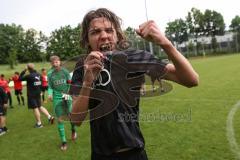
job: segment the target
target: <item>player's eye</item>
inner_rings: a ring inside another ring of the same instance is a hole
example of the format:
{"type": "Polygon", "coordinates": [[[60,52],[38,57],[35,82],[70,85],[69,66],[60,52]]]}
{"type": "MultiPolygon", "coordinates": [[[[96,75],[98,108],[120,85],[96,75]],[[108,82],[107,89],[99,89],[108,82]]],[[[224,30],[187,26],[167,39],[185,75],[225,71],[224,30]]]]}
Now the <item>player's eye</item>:
{"type": "Polygon", "coordinates": [[[100,34],[101,30],[102,29],[93,29],[89,31],[89,34],[95,36],[93,35],[97,35],[100,34]]]}
{"type": "Polygon", "coordinates": [[[111,34],[114,32],[113,28],[106,28],[105,31],[106,33],[111,34]]]}

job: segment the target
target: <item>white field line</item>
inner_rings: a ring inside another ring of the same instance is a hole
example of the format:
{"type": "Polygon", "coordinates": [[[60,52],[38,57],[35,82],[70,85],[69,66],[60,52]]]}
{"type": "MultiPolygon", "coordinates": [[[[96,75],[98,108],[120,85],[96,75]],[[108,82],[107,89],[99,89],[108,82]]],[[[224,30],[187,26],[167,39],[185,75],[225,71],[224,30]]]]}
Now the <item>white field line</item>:
{"type": "Polygon", "coordinates": [[[234,128],[233,123],[234,115],[240,107],[240,101],[238,101],[232,108],[229,113],[228,115],[226,124],[227,138],[229,142],[231,151],[235,154],[236,158],[236,159],[240,160],[240,151],[239,146],[236,141],[234,132],[234,128]]]}

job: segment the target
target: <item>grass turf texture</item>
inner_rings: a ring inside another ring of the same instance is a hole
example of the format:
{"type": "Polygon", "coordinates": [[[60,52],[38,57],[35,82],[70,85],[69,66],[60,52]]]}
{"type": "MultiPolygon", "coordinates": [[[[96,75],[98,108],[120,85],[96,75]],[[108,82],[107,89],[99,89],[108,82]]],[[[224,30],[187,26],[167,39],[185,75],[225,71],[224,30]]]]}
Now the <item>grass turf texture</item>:
{"type": "MultiPolygon", "coordinates": [[[[227,160],[235,159],[235,155],[231,151],[229,143],[226,136],[226,122],[228,114],[233,106],[240,98],[240,84],[240,74],[239,70],[240,66],[240,54],[190,60],[194,67],[200,75],[200,83],[198,87],[190,89],[172,83],[173,85],[173,90],[167,94],[157,97],[141,98],[141,109],[140,116],[141,126],[146,142],[146,149],[148,154],[149,160],[206,160],[210,159],[227,160]]],[[[89,123],[84,123],[78,130],[78,140],[74,144],[70,139],[70,125],[66,123],[66,131],[68,139],[68,151],[62,152],[59,148],[60,141],[58,136],[56,123],[52,126],[47,124],[47,119],[43,115],[42,118],[44,127],[39,129],[33,128],[34,122],[34,118],[31,110],[27,110],[26,107],[17,106],[16,98],[12,91],[14,109],[8,109],[7,124],[10,132],[0,137],[0,142],[1,160],[24,160],[29,159],[44,160],[48,159],[59,160],[89,160],[91,151],[90,146],[90,138],[89,123]]],[[[240,110],[238,110],[234,117],[234,125],[236,142],[240,144],[240,110]]],[[[6,69],[9,66],[0,66],[2,72],[7,75],[11,75],[14,71],[6,69]]],[[[52,104],[48,103],[44,105],[52,112],[52,104]]],[[[45,65],[37,64],[37,68],[41,69],[45,65]]],[[[25,65],[18,64],[18,68],[24,68],[25,65]]]]}

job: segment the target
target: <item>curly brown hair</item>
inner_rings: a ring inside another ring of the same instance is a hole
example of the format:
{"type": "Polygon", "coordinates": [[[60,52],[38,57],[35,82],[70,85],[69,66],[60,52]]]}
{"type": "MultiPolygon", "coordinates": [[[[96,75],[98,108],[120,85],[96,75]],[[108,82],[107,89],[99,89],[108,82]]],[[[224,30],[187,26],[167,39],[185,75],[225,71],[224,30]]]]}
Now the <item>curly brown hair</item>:
{"type": "Polygon", "coordinates": [[[91,21],[96,18],[100,18],[103,17],[110,21],[113,25],[116,31],[117,37],[118,37],[118,41],[120,42],[126,39],[126,38],[121,28],[121,24],[122,20],[116,14],[109,10],[105,8],[100,8],[96,10],[92,10],[87,13],[84,17],[82,23],[82,27],[81,38],[80,43],[82,47],[88,50],[90,50],[88,43],[89,42],[88,37],[88,33],[91,21]]]}

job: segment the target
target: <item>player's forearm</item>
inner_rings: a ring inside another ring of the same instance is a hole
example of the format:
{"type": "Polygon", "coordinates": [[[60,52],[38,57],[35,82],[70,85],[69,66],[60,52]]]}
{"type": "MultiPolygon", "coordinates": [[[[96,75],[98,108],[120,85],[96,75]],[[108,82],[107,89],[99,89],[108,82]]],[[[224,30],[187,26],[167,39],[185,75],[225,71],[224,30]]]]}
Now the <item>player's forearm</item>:
{"type": "Polygon", "coordinates": [[[198,85],[199,78],[197,73],[196,73],[191,65],[187,59],[171,44],[171,42],[161,45],[161,46],[167,54],[170,60],[172,61],[176,71],[175,70],[177,78],[178,79],[180,84],[182,84],[186,86],[194,86],[198,85]]]}
{"type": "Polygon", "coordinates": [[[81,124],[84,120],[87,115],[88,111],[89,102],[89,98],[91,91],[91,89],[90,84],[83,83],[83,85],[80,91],[80,95],[73,99],[73,106],[71,114],[71,119],[72,123],[76,124],[77,125],[81,125],[81,124]]]}
{"type": "Polygon", "coordinates": [[[27,70],[26,69],[22,71],[19,76],[19,80],[24,81],[25,79],[25,77],[24,76],[27,70]]]}

